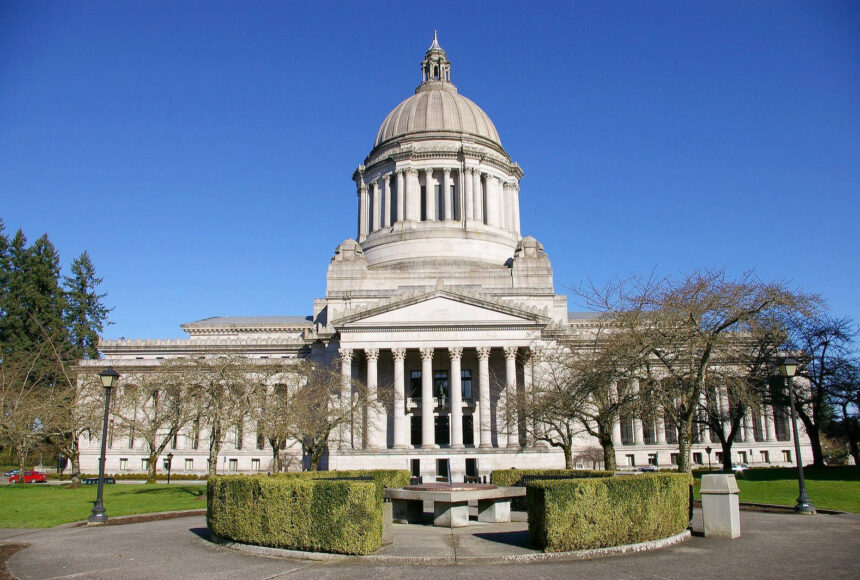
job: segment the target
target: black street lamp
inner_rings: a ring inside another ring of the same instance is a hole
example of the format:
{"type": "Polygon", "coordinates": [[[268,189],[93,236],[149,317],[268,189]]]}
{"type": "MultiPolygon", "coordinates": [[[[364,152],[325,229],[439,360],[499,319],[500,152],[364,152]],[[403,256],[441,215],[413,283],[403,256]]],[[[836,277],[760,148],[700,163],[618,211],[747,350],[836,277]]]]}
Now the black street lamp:
{"type": "Polygon", "coordinates": [[[171,468],[172,464],[173,454],[172,452],[169,452],[166,457],[167,459],[167,468],[168,472],[167,477],[167,482],[168,486],[170,484],[171,468]]]}
{"type": "Polygon", "coordinates": [[[807,494],[801,456],[796,415],[795,402],[793,393],[792,378],[795,375],[798,363],[794,358],[785,358],[779,365],[780,374],[785,377],[789,394],[793,435],[794,439],[795,452],[798,474],[799,490],[799,494],[795,508],[795,512],[805,514],[815,514],[816,510],[807,494]]]}
{"type": "Polygon", "coordinates": [[[709,446],[705,448],[705,450],[708,457],[709,469],[710,472],[712,470],[711,465],[711,456],[712,448],[709,446]]]}
{"type": "Polygon", "coordinates": [[[106,522],[108,518],[103,503],[103,496],[104,474],[105,469],[108,422],[110,398],[111,392],[119,377],[119,373],[110,367],[100,372],[99,376],[105,391],[105,405],[102,436],[101,443],[101,451],[97,494],[97,498],[93,508],[92,513],[88,518],[88,522],[94,524],[102,524],[106,522]]]}

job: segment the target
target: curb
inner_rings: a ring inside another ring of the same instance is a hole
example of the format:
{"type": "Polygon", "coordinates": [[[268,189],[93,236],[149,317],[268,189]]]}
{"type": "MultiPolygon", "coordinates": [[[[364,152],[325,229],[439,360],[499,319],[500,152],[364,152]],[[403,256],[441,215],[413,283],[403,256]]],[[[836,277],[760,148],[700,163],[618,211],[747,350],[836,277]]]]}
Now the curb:
{"type": "Polygon", "coordinates": [[[413,565],[424,566],[451,565],[471,565],[540,562],[545,561],[580,561],[657,550],[683,543],[691,537],[691,531],[687,529],[680,533],[666,538],[633,544],[566,552],[536,552],[528,554],[517,554],[494,556],[467,556],[463,557],[451,556],[426,557],[418,556],[374,555],[349,555],[302,551],[245,544],[222,538],[210,533],[210,540],[214,543],[230,549],[252,554],[285,559],[296,559],[316,561],[341,561],[350,559],[366,563],[413,565]]]}
{"type": "MultiPolygon", "coordinates": [[[[739,502],[739,509],[742,511],[749,511],[767,513],[795,513],[794,506],[784,506],[786,505],[745,502],[739,502]]],[[[815,513],[825,515],[844,515],[849,512],[829,509],[817,508],[815,513]]],[[[701,500],[694,500],[693,506],[701,509],[701,500]]]]}

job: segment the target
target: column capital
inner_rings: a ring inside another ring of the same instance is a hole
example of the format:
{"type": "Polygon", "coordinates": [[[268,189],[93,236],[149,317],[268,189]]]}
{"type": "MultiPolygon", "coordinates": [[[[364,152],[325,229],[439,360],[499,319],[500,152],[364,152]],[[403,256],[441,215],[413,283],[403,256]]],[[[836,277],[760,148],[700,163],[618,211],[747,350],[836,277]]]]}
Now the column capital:
{"type": "Polygon", "coordinates": [[[491,351],[491,347],[477,347],[477,356],[479,360],[488,360],[491,351]]]}
{"type": "Polygon", "coordinates": [[[405,174],[410,175],[417,175],[418,171],[417,169],[412,167],[409,167],[402,170],[405,174]]]}
{"type": "Polygon", "coordinates": [[[368,188],[367,184],[363,183],[360,185],[359,186],[359,193],[366,193],[368,192],[368,188]]]}
{"type": "Polygon", "coordinates": [[[461,360],[463,348],[459,347],[448,347],[449,356],[451,360],[461,360]]]}
{"type": "Polygon", "coordinates": [[[425,168],[423,169],[427,175],[432,177],[432,174],[434,170],[434,168],[430,167],[432,168],[425,168]]]}
{"type": "Polygon", "coordinates": [[[342,360],[347,362],[351,362],[353,355],[353,350],[349,348],[340,348],[338,352],[342,360]]]}
{"type": "Polygon", "coordinates": [[[393,348],[391,350],[394,361],[404,361],[406,354],[406,348],[393,348]]]}
{"type": "Polygon", "coordinates": [[[442,168],[443,174],[446,177],[450,176],[451,170],[452,169],[448,167],[444,167],[442,168]]]}
{"type": "Polygon", "coordinates": [[[525,347],[521,350],[520,355],[524,363],[529,363],[535,355],[535,351],[530,347],[525,347]]]}
{"type": "Polygon", "coordinates": [[[515,359],[517,355],[518,351],[518,347],[512,346],[504,346],[505,359],[515,359]]]}
{"type": "Polygon", "coordinates": [[[365,355],[368,360],[374,361],[378,360],[379,354],[379,349],[375,348],[367,348],[369,349],[365,349],[365,355]]]}
{"type": "Polygon", "coordinates": [[[430,347],[424,347],[419,349],[420,356],[423,361],[432,361],[433,356],[434,352],[434,348],[430,347]]]}

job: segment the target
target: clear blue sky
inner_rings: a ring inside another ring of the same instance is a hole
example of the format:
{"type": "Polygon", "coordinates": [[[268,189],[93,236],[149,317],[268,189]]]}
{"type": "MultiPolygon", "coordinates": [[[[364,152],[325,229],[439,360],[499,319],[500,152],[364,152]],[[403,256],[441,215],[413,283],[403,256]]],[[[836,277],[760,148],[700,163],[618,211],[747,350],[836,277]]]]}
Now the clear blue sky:
{"type": "Polygon", "coordinates": [[[763,280],[785,279],[798,288],[825,295],[835,313],[859,318],[860,118],[860,5],[856,2],[417,2],[43,2],[6,0],[0,4],[0,214],[11,232],[22,227],[31,240],[46,231],[61,252],[65,268],[83,249],[90,252],[114,310],[106,337],[182,337],[178,324],[216,315],[310,315],[314,298],[324,296],[326,267],[338,242],[355,235],[356,205],[352,171],[368,154],[380,122],[419,82],[419,64],[436,28],[452,63],[452,81],[493,118],[508,153],[525,169],[520,191],[523,232],[542,240],[554,267],[557,292],[589,279],[599,283],[630,273],[675,275],[703,267],[725,267],[732,276],[753,268],[763,280]]]}

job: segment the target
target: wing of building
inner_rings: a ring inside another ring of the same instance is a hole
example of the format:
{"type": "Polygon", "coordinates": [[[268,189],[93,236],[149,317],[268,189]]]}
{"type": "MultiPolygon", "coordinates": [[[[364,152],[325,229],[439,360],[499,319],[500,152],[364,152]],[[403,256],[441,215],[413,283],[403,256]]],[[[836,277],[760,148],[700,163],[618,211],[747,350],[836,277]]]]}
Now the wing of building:
{"type": "MultiPolygon", "coordinates": [[[[309,316],[216,317],[181,325],[190,337],[180,340],[102,340],[105,361],[82,361],[82,365],[110,365],[124,373],[144,372],[171,358],[230,352],[253,358],[308,359],[335,366],[375,391],[384,385],[394,392],[383,413],[370,410],[366,429],[340,432],[332,441],[324,464],[331,469],[374,468],[407,468],[426,478],[484,475],[497,468],[564,468],[564,456],[558,449],[536,442],[515,413],[502,413],[506,393],[528,392],[533,382],[532,348],[560,333],[578,332],[594,322],[594,315],[568,312],[567,298],[555,292],[551,261],[538,239],[522,235],[520,223],[521,168],[509,156],[490,117],[452,84],[452,65],[435,38],[421,64],[421,83],[382,121],[372,149],[353,174],[357,204],[357,235],[338,244],[328,267],[325,297],[316,300],[309,316]]],[[[677,460],[676,434],[659,420],[628,419],[614,429],[619,466],[670,465],[677,460]]],[[[791,447],[784,417],[769,410],[747,420],[741,440],[735,445],[739,461],[781,464],[790,459],[791,447]]],[[[272,456],[269,444],[255,436],[253,424],[235,432],[219,453],[219,471],[269,471],[272,456]]],[[[144,470],[148,455],[141,441],[128,434],[111,437],[106,467],[108,473],[144,470]]],[[[202,473],[207,469],[208,445],[188,428],[166,449],[174,454],[174,470],[202,473]]],[[[577,467],[591,468],[600,462],[598,444],[587,435],[581,435],[573,455],[577,467]]],[[[83,440],[82,471],[94,472],[98,464],[98,442],[83,440]]],[[[711,444],[706,432],[694,447],[693,462],[708,464],[702,453],[711,444]]]]}

